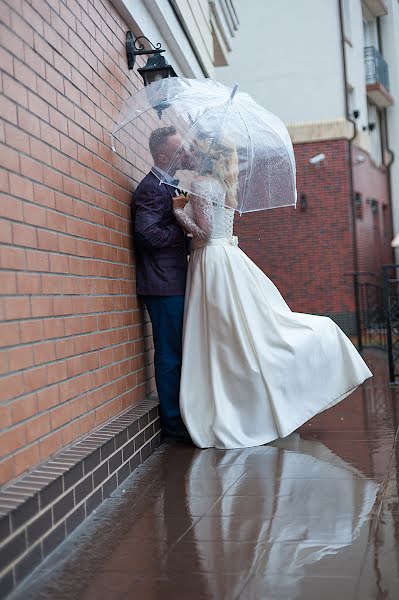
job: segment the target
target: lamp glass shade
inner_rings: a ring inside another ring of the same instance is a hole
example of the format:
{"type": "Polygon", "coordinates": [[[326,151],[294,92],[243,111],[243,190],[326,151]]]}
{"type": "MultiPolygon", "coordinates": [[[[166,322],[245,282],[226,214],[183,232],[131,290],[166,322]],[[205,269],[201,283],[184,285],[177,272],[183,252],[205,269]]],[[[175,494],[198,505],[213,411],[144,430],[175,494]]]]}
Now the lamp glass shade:
{"type": "Polygon", "coordinates": [[[143,79],[145,86],[146,86],[155,81],[166,78],[171,77],[175,77],[176,74],[172,66],[167,63],[164,57],[159,54],[157,54],[149,58],[146,65],[138,70],[143,79]]]}

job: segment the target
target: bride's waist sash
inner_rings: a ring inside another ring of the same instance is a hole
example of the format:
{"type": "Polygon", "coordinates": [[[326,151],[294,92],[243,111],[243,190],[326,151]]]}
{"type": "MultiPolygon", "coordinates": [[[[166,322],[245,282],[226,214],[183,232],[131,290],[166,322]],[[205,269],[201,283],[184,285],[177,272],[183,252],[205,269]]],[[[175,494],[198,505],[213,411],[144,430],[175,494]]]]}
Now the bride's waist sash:
{"type": "Polygon", "coordinates": [[[192,246],[193,250],[210,246],[238,246],[238,236],[230,236],[232,237],[218,238],[214,238],[207,240],[193,239],[192,246]]]}

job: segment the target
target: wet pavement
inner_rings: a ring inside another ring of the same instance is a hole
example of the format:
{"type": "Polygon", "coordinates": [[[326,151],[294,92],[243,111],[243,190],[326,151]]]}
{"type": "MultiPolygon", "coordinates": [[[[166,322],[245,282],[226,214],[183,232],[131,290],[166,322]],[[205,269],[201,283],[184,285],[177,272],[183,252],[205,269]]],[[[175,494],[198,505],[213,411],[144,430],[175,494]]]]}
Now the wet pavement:
{"type": "Polygon", "coordinates": [[[309,422],[297,433],[270,445],[244,450],[199,450],[191,446],[163,445],[65,542],[14,593],[11,599],[148,600],[232,600],[237,598],[244,600],[396,600],[399,596],[399,453],[396,441],[399,412],[399,388],[388,386],[385,355],[375,350],[365,356],[375,376],[339,405],[309,422]]]}

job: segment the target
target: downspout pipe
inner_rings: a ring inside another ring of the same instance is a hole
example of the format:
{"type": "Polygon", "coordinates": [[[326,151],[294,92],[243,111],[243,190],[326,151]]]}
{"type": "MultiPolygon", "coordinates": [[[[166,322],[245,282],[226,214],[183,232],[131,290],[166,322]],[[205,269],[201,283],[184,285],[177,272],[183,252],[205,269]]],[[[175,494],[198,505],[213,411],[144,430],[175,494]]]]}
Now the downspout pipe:
{"type": "Polygon", "coordinates": [[[352,229],[353,276],[355,306],[356,314],[356,330],[358,342],[358,349],[362,352],[361,318],[360,311],[360,298],[358,280],[359,265],[355,208],[353,200],[354,196],[353,173],[352,144],[357,132],[356,123],[349,113],[349,106],[347,92],[347,65],[345,51],[345,41],[344,24],[342,0],[338,0],[338,6],[341,42],[342,66],[344,90],[345,115],[347,120],[353,124],[353,133],[351,137],[348,141],[349,151],[349,188],[350,210],[352,229]]]}

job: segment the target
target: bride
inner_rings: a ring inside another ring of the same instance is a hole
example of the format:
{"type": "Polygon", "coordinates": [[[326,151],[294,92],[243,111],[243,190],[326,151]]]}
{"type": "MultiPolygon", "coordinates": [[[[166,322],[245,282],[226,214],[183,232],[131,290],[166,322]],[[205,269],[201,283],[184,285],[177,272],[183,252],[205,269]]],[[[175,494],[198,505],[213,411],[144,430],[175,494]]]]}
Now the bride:
{"type": "Polygon", "coordinates": [[[330,318],[292,312],[273,283],[240,249],[233,234],[234,209],[237,202],[237,185],[238,161],[236,149],[227,143],[215,143],[204,137],[198,143],[194,154],[202,160],[201,176],[193,180],[188,203],[181,196],[174,199],[174,213],[180,225],[193,236],[192,251],[189,264],[186,291],[180,400],[181,414],[192,439],[198,447],[235,448],[257,446],[288,435],[314,416],[344,399],[372,374],[350,340],[330,318]]]}

